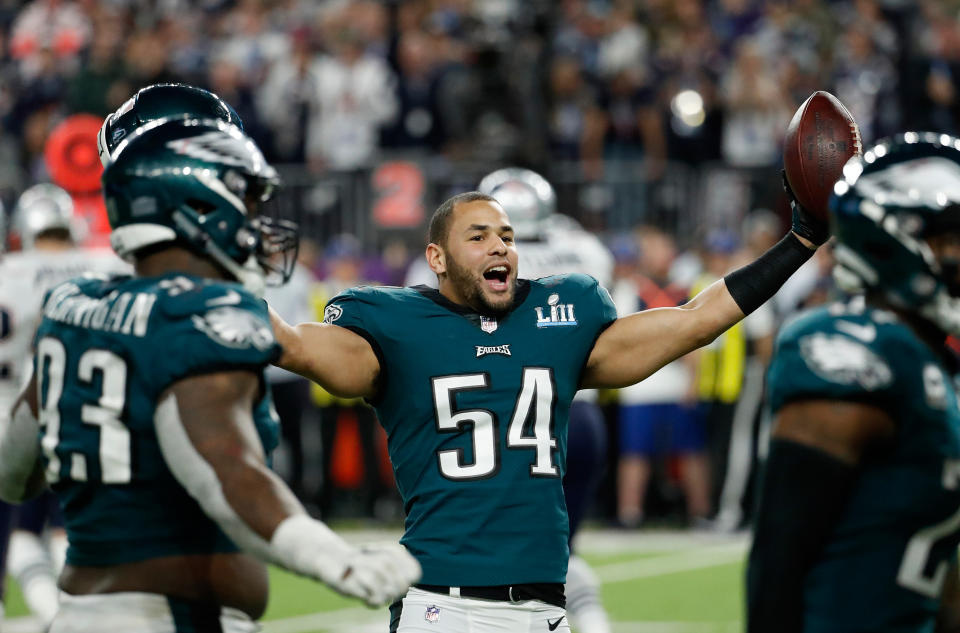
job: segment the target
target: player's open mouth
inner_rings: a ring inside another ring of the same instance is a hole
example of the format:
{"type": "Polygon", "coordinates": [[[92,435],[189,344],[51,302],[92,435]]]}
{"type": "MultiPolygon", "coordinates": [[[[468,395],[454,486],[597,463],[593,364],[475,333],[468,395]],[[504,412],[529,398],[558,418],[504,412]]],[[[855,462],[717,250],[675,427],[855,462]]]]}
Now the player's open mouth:
{"type": "Polygon", "coordinates": [[[508,266],[504,265],[497,265],[489,268],[482,274],[489,288],[496,292],[500,292],[505,291],[508,287],[508,282],[510,270],[508,266]]]}

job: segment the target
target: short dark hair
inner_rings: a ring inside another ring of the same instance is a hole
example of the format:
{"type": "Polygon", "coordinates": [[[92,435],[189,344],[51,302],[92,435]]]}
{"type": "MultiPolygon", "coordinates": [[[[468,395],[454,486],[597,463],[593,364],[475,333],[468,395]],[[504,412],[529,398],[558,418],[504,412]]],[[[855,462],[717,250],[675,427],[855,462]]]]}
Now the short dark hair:
{"type": "Polygon", "coordinates": [[[428,241],[445,247],[449,231],[450,219],[457,204],[481,201],[497,202],[495,198],[478,191],[469,191],[452,196],[441,204],[432,215],[429,226],[428,241]]]}

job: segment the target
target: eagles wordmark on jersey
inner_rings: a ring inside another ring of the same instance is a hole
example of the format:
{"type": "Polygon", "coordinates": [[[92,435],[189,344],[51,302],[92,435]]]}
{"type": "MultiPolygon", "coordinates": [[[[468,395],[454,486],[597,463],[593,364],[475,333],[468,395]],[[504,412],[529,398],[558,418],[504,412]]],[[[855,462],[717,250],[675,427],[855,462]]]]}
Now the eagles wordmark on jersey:
{"type": "Polygon", "coordinates": [[[380,390],[373,403],[388,436],[389,451],[407,515],[403,543],[423,566],[422,583],[450,586],[564,582],[568,555],[568,524],[561,485],[565,464],[568,413],[584,366],[597,337],[617,316],[606,290],[587,275],[562,275],[533,281],[519,280],[514,307],[502,318],[483,317],[426,287],[351,289],[330,301],[325,321],[355,331],[370,343],[381,362],[380,390]]]}
{"type": "Polygon", "coordinates": [[[839,303],[810,312],[783,327],[769,374],[770,401],[774,412],[791,401],[808,399],[851,400],[880,406],[896,421],[895,436],[888,447],[864,462],[853,493],[822,555],[806,577],[804,592],[804,632],[812,633],[851,631],[932,631],[948,566],[955,561],[960,535],[960,412],[953,378],[939,357],[891,312],[867,308],[857,300],[847,304],[839,303]]]}

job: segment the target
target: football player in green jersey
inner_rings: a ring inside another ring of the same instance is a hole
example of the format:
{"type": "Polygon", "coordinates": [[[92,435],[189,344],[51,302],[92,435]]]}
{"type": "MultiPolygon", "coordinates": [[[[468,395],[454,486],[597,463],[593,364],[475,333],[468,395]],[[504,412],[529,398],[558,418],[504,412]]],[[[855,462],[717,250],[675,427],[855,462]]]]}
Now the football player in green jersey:
{"type": "Polygon", "coordinates": [[[495,198],[473,191],[446,200],[432,216],[425,258],[438,277],[439,288],[353,288],[328,302],[323,323],[290,326],[271,313],[284,352],[277,364],[312,379],[336,395],[366,397],[375,407],[388,436],[388,446],[406,513],[404,544],[423,566],[423,580],[392,608],[391,632],[412,633],[438,630],[525,633],[568,631],[563,590],[568,558],[568,523],[561,484],[565,469],[568,414],[575,393],[580,388],[619,387],[640,381],[667,363],[710,341],[770,297],[827,237],[826,226],[796,206],[793,232],[754,262],[710,286],[683,307],[650,310],[618,319],[608,293],[591,277],[577,273],[532,280],[517,279],[517,251],[510,219],[495,198]]]}
{"type": "Polygon", "coordinates": [[[785,632],[823,633],[955,631],[960,627],[956,601],[957,547],[960,540],[960,412],[955,388],[956,360],[945,347],[946,336],[960,334],[960,138],[930,133],[907,133],[882,142],[846,164],[831,201],[832,228],[837,240],[835,278],[845,289],[857,292],[852,300],[815,309],[790,321],[779,334],[768,378],[771,407],[775,417],[747,573],[748,630],[752,633],[785,632]]]}
{"type": "Polygon", "coordinates": [[[296,229],[258,216],[257,210],[279,181],[253,142],[235,126],[214,119],[164,118],[140,127],[114,151],[102,176],[114,250],[134,264],[135,275],[80,277],[56,286],[45,297],[32,379],[15,405],[10,425],[0,437],[0,498],[15,502],[28,498],[49,484],[60,499],[69,540],[66,565],[59,582],[63,595],[52,633],[154,631],[161,633],[259,630],[253,620],[263,614],[267,599],[266,560],[316,580],[372,606],[389,603],[421,575],[418,563],[398,543],[355,548],[308,515],[287,487],[268,469],[269,455],[277,443],[278,425],[262,371],[280,352],[258,293],[271,278],[283,280],[290,272],[296,245],[296,229]]]}

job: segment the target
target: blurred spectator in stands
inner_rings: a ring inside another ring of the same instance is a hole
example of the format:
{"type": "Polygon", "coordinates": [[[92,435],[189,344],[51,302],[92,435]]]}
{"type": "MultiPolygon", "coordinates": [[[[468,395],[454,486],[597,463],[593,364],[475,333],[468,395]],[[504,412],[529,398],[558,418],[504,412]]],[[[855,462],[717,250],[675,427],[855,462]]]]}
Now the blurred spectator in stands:
{"type": "Polygon", "coordinates": [[[834,94],[850,111],[859,126],[863,142],[867,143],[897,131],[900,118],[898,93],[899,85],[896,71],[888,53],[879,48],[873,38],[877,31],[866,24],[855,22],[849,25],[835,55],[831,79],[834,94]]]}
{"type": "Polygon", "coordinates": [[[723,66],[722,52],[706,18],[702,4],[697,0],[678,0],[668,4],[669,10],[663,22],[657,25],[654,39],[657,43],[653,58],[654,67],[661,80],[660,90],[661,106],[669,120],[666,125],[668,158],[693,165],[720,159],[720,150],[722,111],[717,96],[717,81],[723,66]]]}
{"type": "Polygon", "coordinates": [[[598,44],[597,76],[601,78],[609,77],[625,70],[633,71],[645,83],[650,79],[647,75],[650,52],[650,37],[648,32],[637,20],[636,9],[632,2],[615,2],[606,18],[603,35],[598,44]]]}
{"type": "Polygon", "coordinates": [[[265,154],[273,156],[273,136],[268,128],[262,121],[255,103],[255,97],[250,80],[245,71],[232,57],[217,53],[210,61],[208,80],[206,87],[232,106],[243,123],[244,132],[254,140],[265,154]]]}
{"type": "Polygon", "coordinates": [[[66,104],[69,112],[84,112],[103,116],[115,110],[136,90],[125,78],[121,52],[125,34],[122,20],[123,14],[118,11],[105,9],[100,11],[94,23],[94,34],[77,73],[70,78],[67,88],[66,104]]]}
{"type": "Polygon", "coordinates": [[[377,154],[380,128],[393,119],[397,111],[396,93],[394,87],[395,77],[383,59],[366,52],[362,34],[355,26],[348,22],[346,12],[329,15],[324,25],[324,40],[332,54],[322,54],[314,63],[317,92],[317,107],[313,109],[307,131],[307,158],[313,169],[353,170],[370,166],[377,154]]]}
{"type": "Polygon", "coordinates": [[[62,0],[35,0],[25,6],[17,16],[12,26],[9,45],[10,55],[19,62],[21,76],[28,80],[44,72],[50,62],[44,58],[51,55],[56,60],[55,65],[64,73],[75,67],[79,53],[87,45],[93,31],[89,18],[78,3],[62,0]]]}
{"type": "Polygon", "coordinates": [[[281,162],[303,163],[306,159],[306,132],[313,110],[318,107],[320,90],[309,28],[301,27],[291,33],[291,47],[286,57],[282,57],[270,67],[265,81],[256,91],[258,110],[273,136],[271,146],[275,159],[281,162]]]}
{"type": "Polygon", "coordinates": [[[794,109],[781,90],[772,62],[760,54],[754,42],[747,38],[740,40],[735,47],[733,60],[721,77],[720,94],[725,111],[723,126],[722,148],[724,160],[733,167],[770,169],[781,161],[782,138],[794,109]]]}
{"type": "MultiPolygon", "coordinates": [[[[692,355],[668,364],[640,383],[619,390],[619,444],[617,521],[623,527],[636,527],[643,520],[646,495],[654,470],[654,459],[660,457],[668,459],[675,457],[679,461],[680,480],[684,491],[688,518],[693,525],[703,522],[709,513],[709,469],[706,458],[703,425],[696,409],[691,377],[692,355]]],[[[676,255],[675,243],[670,235],[651,227],[643,227],[638,232],[639,254],[638,265],[632,278],[621,278],[612,297],[621,315],[652,308],[677,306],[687,301],[688,293],[670,282],[669,273],[676,255]]]]}
{"type": "Polygon", "coordinates": [[[263,79],[269,66],[286,55],[290,47],[290,39],[284,30],[273,28],[269,21],[269,3],[264,0],[240,0],[233,9],[226,14],[221,22],[220,27],[224,39],[218,42],[217,57],[232,60],[237,67],[242,69],[247,81],[251,85],[258,85],[263,79]]]}
{"type": "Polygon", "coordinates": [[[66,81],[59,66],[55,53],[50,48],[43,48],[33,54],[34,72],[27,78],[23,78],[13,94],[14,100],[5,122],[5,127],[28,144],[24,157],[26,165],[42,150],[42,145],[45,140],[47,131],[52,128],[66,92],[66,81]]]}
{"type": "Polygon", "coordinates": [[[611,230],[625,230],[645,221],[647,181],[659,179],[664,169],[666,148],[661,114],[657,106],[655,88],[646,82],[642,75],[632,67],[618,70],[606,79],[600,101],[606,125],[603,147],[603,177],[613,195],[607,226],[611,230]]]}
{"type": "Polygon", "coordinates": [[[604,12],[599,3],[594,3],[583,0],[564,0],[559,4],[557,20],[553,33],[552,44],[552,51],[555,57],[573,59],[588,78],[593,78],[599,76],[600,41],[607,29],[604,12]]]}
{"type": "Polygon", "coordinates": [[[410,30],[400,34],[396,50],[397,78],[396,87],[397,91],[398,111],[394,121],[383,129],[381,138],[385,147],[405,150],[441,151],[446,143],[445,123],[440,103],[443,75],[436,50],[432,46],[432,38],[421,30],[410,30]]]}
{"type": "Polygon", "coordinates": [[[559,161],[582,161],[588,177],[597,177],[599,173],[605,127],[604,115],[599,106],[595,91],[584,79],[580,64],[573,57],[559,57],[553,60],[550,70],[549,127],[548,132],[551,159],[559,161]]]}
{"type": "Polygon", "coordinates": [[[903,129],[930,129],[956,135],[960,129],[960,96],[958,96],[956,79],[960,73],[960,32],[955,15],[950,13],[946,5],[940,2],[928,1],[919,3],[920,10],[910,27],[907,44],[916,53],[908,61],[901,94],[908,108],[903,129]]]}
{"type": "Polygon", "coordinates": [[[188,83],[205,82],[209,60],[213,52],[222,45],[222,39],[208,32],[204,12],[200,7],[186,5],[180,8],[181,13],[172,15],[168,13],[159,23],[160,35],[170,43],[169,66],[171,74],[178,76],[188,83]]]}
{"type": "Polygon", "coordinates": [[[721,77],[720,93],[724,111],[722,133],[722,155],[726,164],[739,169],[741,174],[749,177],[752,188],[750,201],[771,204],[780,196],[780,185],[777,172],[782,159],[782,138],[795,108],[781,88],[776,74],[775,59],[768,59],[760,54],[755,43],[750,38],[743,38],[734,46],[734,58],[721,77]]]}
{"type": "Polygon", "coordinates": [[[645,221],[647,182],[659,179],[664,169],[666,153],[663,119],[658,106],[656,90],[652,75],[646,70],[649,65],[647,35],[634,21],[632,11],[621,7],[612,11],[608,19],[609,31],[601,43],[599,67],[602,79],[599,101],[606,122],[603,152],[603,178],[610,189],[613,199],[608,212],[607,228],[611,230],[625,230],[645,221]]]}
{"type": "Polygon", "coordinates": [[[751,0],[720,0],[707,6],[709,21],[725,56],[733,57],[735,53],[733,49],[734,44],[745,37],[751,36],[756,32],[763,17],[765,5],[770,3],[751,0]]]}
{"type": "Polygon", "coordinates": [[[170,45],[160,32],[157,24],[150,27],[144,26],[137,28],[128,37],[123,47],[126,72],[135,91],[142,87],[158,83],[178,82],[182,79],[171,71],[168,65],[169,59],[170,45]]]}

